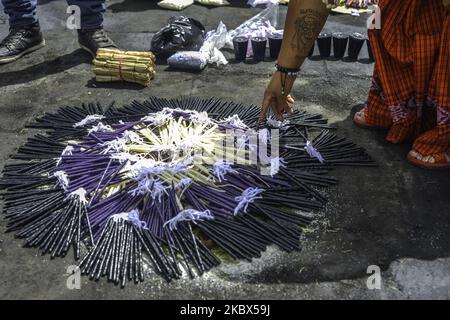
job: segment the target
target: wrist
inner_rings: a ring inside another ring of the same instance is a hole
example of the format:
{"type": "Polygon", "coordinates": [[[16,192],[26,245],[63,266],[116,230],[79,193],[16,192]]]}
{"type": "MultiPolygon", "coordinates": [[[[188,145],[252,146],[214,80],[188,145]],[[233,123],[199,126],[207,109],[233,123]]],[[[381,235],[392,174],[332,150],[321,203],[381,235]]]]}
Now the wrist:
{"type": "Polygon", "coordinates": [[[278,64],[284,67],[289,68],[300,68],[306,58],[307,57],[300,57],[294,53],[285,54],[284,52],[280,52],[280,55],[279,55],[277,60],[278,64]]]}
{"type": "Polygon", "coordinates": [[[275,68],[276,66],[276,71],[279,75],[280,84],[281,90],[281,94],[282,96],[286,96],[288,95],[294,81],[298,74],[300,70],[300,68],[286,68],[276,63],[275,68]]]}
{"type": "Polygon", "coordinates": [[[283,59],[278,59],[276,63],[283,67],[293,69],[299,69],[302,64],[300,63],[284,62],[283,59]]]}
{"type": "Polygon", "coordinates": [[[300,71],[300,69],[299,67],[293,68],[286,67],[278,63],[275,64],[276,71],[282,74],[293,77],[297,77],[300,71]]]}

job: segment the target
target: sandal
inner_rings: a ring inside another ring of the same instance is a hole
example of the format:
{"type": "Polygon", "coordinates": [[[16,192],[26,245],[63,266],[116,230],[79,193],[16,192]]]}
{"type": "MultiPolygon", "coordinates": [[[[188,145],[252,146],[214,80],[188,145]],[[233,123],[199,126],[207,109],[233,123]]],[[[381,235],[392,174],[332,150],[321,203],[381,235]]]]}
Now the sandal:
{"type": "Polygon", "coordinates": [[[429,169],[450,169],[450,155],[446,152],[425,156],[423,156],[415,150],[412,150],[408,153],[407,160],[411,163],[422,168],[429,169]]]}
{"type": "Polygon", "coordinates": [[[355,113],[353,120],[355,124],[361,127],[366,128],[374,128],[377,126],[368,123],[367,120],[367,115],[366,113],[367,107],[365,107],[359,111],[355,113]]]}

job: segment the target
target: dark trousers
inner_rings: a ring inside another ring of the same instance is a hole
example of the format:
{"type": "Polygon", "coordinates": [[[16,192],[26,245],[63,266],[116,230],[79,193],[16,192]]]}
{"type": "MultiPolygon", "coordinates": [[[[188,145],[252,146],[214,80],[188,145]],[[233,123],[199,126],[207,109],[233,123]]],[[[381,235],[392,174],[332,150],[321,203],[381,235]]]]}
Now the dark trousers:
{"type": "MultiPolygon", "coordinates": [[[[10,27],[15,27],[26,26],[38,22],[37,11],[36,9],[37,5],[37,0],[1,0],[4,7],[4,11],[9,17],[10,27]]],[[[81,11],[81,29],[92,29],[101,26],[103,22],[103,14],[105,10],[104,0],[67,0],[68,5],[75,5],[80,7],[81,11]]]]}

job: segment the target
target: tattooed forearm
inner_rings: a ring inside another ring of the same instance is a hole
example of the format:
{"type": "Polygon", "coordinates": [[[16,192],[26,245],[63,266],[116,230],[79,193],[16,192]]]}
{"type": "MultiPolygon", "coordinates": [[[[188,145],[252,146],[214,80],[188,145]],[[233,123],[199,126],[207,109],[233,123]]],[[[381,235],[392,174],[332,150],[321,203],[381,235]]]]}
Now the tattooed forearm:
{"type": "Polygon", "coordinates": [[[285,25],[283,42],[278,61],[283,66],[289,68],[297,68],[302,65],[310,50],[313,45],[316,38],[326,21],[329,11],[322,0],[290,0],[285,25]]]}
{"type": "Polygon", "coordinates": [[[318,33],[320,32],[327,17],[315,10],[311,9],[301,9],[299,15],[294,22],[295,26],[295,31],[292,37],[291,44],[291,48],[296,51],[296,55],[298,58],[307,56],[316,38],[318,33]]]}

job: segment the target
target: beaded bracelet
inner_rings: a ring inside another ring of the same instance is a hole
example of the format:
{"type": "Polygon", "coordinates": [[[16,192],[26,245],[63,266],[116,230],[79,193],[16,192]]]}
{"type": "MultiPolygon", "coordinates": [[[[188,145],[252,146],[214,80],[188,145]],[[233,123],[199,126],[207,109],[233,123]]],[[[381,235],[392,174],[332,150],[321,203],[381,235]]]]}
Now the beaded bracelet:
{"type": "Polygon", "coordinates": [[[300,71],[300,68],[286,68],[276,64],[275,66],[277,70],[277,71],[281,73],[281,92],[284,97],[285,94],[285,89],[287,76],[290,76],[297,77],[300,71]]]}
{"type": "Polygon", "coordinates": [[[287,68],[283,67],[278,64],[275,65],[275,66],[278,72],[284,73],[290,76],[297,76],[299,73],[300,72],[300,68],[287,68]]]}

